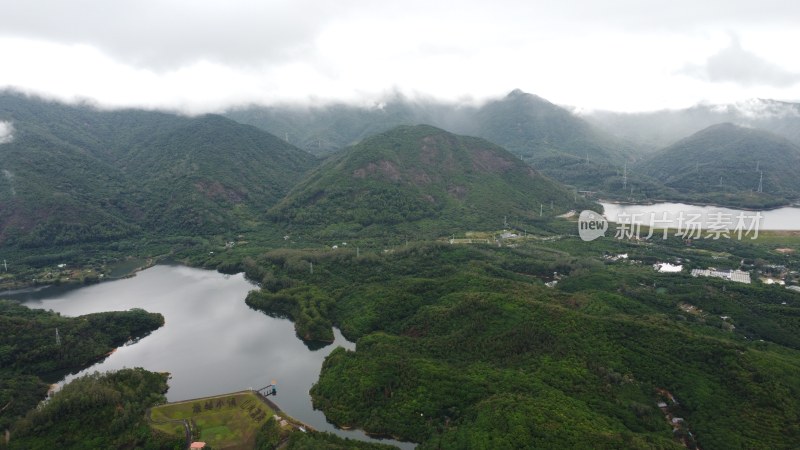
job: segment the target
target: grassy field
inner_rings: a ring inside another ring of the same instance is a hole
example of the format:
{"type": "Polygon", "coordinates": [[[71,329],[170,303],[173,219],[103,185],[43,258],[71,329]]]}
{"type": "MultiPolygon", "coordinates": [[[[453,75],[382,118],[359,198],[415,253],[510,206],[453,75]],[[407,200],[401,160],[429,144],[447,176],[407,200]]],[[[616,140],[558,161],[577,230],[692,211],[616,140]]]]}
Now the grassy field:
{"type": "Polygon", "coordinates": [[[204,398],[154,407],[151,412],[151,426],[163,432],[184,436],[184,426],[179,422],[170,422],[175,420],[188,419],[192,425],[194,440],[204,441],[216,449],[253,448],[256,431],[276,413],[253,392],[241,392],[221,396],[204,398]]]}

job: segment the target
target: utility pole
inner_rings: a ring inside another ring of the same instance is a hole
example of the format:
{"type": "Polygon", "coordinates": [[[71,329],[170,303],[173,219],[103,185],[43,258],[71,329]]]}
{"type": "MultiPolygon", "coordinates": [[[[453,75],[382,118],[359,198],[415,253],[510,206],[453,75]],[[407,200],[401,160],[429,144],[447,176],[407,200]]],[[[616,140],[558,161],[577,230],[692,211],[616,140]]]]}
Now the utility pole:
{"type": "Polygon", "coordinates": [[[55,333],[56,344],[57,346],[61,346],[61,340],[58,328],[56,328],[55,333]]]}
{"type": "Polygon", "coordinates": [[[540,202],[540,218],[543,214],[543,206],[540,202]]]}
{"type": "Polygon", "coordinates": [[[308,263],[310,264],[310,274],[313,274],[313,262],[308,263]]]}
{"type": "Polygon", "coordinates": [[[760,171],[760,176],[758,188],[758,192],[761,193],[763,192],[763,171],[760,171]]]}
{"type": "Polygon", "coordinates": [[[507,217],[508,216],[504,216],[504,225],[503,223],[504,229],[507,229],[508,228],[507,217]]]}
{"type": "Polygon", "coordinates": [[[5,259],[4,258],[3,263],[5,271],[6,273],[7,271],[7,263],[5,259]]]}

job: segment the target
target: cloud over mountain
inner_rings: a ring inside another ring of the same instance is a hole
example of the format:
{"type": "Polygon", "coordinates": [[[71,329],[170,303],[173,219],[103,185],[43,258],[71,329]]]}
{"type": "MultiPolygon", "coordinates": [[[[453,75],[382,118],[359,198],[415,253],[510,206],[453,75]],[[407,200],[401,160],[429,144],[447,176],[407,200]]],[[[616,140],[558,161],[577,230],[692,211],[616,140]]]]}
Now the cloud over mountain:
{"type": "Polygon", "coordinates": [[[761,57],[756,53],[748,51],[742,47],[738,37],[733,36],[729,46],[708,58],[704,64],[690,64],[684,67],[682,73],[702,80],[714,82],[732,82],[744,86],[753,86],[757,85],[779,87],[788,87],[800,82],[800,72],[793,72],[761,57]]]}
{"type": "Polygon", "coordinates": [[[30,2],[5,2],[0,19],[0,53],[3,57],[0,86],[71,102],[87,99],[106,107],[145,107],[190,113],[219,112],[231,106],[277,104],[374,103],[390,92],[457,102],[479,103],[516,87],[545,96],[558,104],[619,111],[637,111],[683,107],[703,101],[728,103],[754,97],[793,100],[800,98],[800,84],[794,83],[799,69],[792,43],[800,41],[800,32],[793,19],[800,14],[800,2],[728,0],[654,2],[567,0],[560,2],[501,0],[491,3],[470,0],[430,2],[411,0],[400,3],[343,0],[335,2],[272,0],[141,0],[134,2],[80,1],[37,0],[30,2]],[[740,37],[747,52],[737,45],[710,58],[730,32],[740,37]]]}
{"type": "Polygon", "coordinates": [[[13,130],[14,132],[13,126],[10,122],[6,122],[0,121],[0,144],[10,143],[13,139],[13,130]]]}

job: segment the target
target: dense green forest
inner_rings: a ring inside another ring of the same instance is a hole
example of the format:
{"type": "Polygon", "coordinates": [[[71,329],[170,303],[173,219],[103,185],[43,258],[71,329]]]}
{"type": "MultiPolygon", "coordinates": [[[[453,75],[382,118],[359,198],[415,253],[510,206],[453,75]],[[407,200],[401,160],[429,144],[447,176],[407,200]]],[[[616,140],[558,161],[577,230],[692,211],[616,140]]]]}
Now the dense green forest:
{"type": "Polygon", "coordinates": [[[144,419],[147,408],[165,401],[168,374],[152,373],[136,367],[103,374],[96,373],[77,378],[65,386],[41,407],[31,411],[14,426],[7,448],[12,449],[78,448],[87,449],[120,448],[155,449],[185,449],[185,439],[154,433],[144,419]]]}
{"type": "Polygon", "coordinates": [[[264,219],[267,209],[281,199],[301,175],[317,163],[314,157],[261,130],[219,116],[209,115],[192,118],[155,112],[130,110],[103,111],[87,106],[69,106],[0,91],[0,119],[14,124],[15,134],[13,141],[2,144],[0,155],[0,245],[25,249],[53,249],[72,244],[109,243],[128,238],[209,235],[244,229],[250,224],[264,219]]]}
{"type": "Polygon", "coordinates": [[[131,256],[144,258],[169,255],[180,257],[186,249],[212,251],[240,235],[258,229],[261,239],[266,235],[283,236],[267,219],[267,210],[280,200],[305,172],[317,164],[316,158],[261,130],[215,115],[188,117],[151,111],[126,110],[106,111],[85,105],[67,105],[11,92],[0,92],[0,121],[14,123],[14,140],[3,144],[0,153],[0,257],[9,263],[0,275],[0,291],[27,285],[60,282],[92,282],[111,273],[104,269],[131,256]],[[57,264],[94,269],[93,273],[54,275],[57,264]]]}
{"type": "MultiPolygon", "coordinates": [[[[297,321],[298,330],[325,330],[335,323],[349,339],[357,339],[357,352],[337,350],[326,360],[319,382],[312,390],[314,402],[335,423],[422,442],[422,448],[678,448],[681,442],[706,448],[791,448],[798,439],[800,350],[800,314],[793,294],[779,287],[736,285],[679,275],[656,274],[647,264],[603,263],[602,252],[628,251],[633,260],[650,260],[688,253],[677,240],[657,249],[612,240],[592,245],[568,239],[549,245],[529,242],[516,248],[413,243],[384,254],[355,255],[352,251],[272,251],[246,265],[248,276],[263,280],[264,290],[248,299],[274,314],[288,314],[297,321]],[[676,401],[662,411],[656,404],[667,398],[662,392],[670,392],[676,401]],[[707,313],[696,315],[681,310],[680,305],[693,304],[707,313]],[[554,290],[542,283],[553,278],[554,271],[561,280],[554,290]],[[674,430],[666,415],[684,420],[674,430]],[[314,262],[314,273],[301,269],[314,262]]],[[[706,248],[689,249],[699,267],[717,251],[709,241],[706,248]]],[[[769,257],[767,249],[746,244],[737,249],[754,258],[769,257]]]]}
{"type": "Polygon", "coordinates": [[[10,301],[0,300],[0,430],[4,430],[11,426],[15,420],[37,405],[45,396],[48,390],[48,384],[57,381],[66,373],[83,369],[94,363],[119,346],[132,339],[140,338],[163,325],[163,317],[159,314],[136,310],[90,314],[74,318],[64,317],[52,312],[30,309],[10,301]]]}
{"type": "Polygon", "coordinates": [[[533,170],[511,153],[485,140],[455,135],[429,125],[399,127],[372,137],[332,157],[306,177],[270,212],[277,222],[293,227],[312,227],[317,233],[352,237],[409,233],[428,238],[442,236],[464,227],[481,230],[493,229],[502,224],[503,216],[529,220],[538,216],[546,204],[548,216],[562,214],[571,209],[594,206],[559,184],[533,170]]]}

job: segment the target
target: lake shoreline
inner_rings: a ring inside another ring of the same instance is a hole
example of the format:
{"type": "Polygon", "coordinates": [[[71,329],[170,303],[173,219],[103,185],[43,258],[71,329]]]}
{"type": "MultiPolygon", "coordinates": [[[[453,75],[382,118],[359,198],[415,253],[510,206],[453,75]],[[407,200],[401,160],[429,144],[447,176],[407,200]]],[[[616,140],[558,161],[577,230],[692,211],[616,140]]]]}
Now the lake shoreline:
{"type": "Polygon", "coordinates": [[[156,372],[169,372],[171,376],[166,397],[171,402],[203,397],[216,392],[234,392],[263,385],[267,379],[277,380],[280,393],[280,409],[290,416],[316,430],[330,432],[344,438],[395,445],[405,449],[414,448],[417,444],[390,439],[358,429],[346,431],[328,420],[323,411],[314,409],[309,390],[318,379],[325,357],[338,346],[353,351],[356,344],[346,340],[339,329],[334,327],[334,343],[313,351],[296,335],[294,323],[286,318],[275,318],[247,306],[244,300],[248,291],[257,287],[241,273],[231,275],[214,270],[191,267],[171,260],[169,264],[158,263],[149,270],[140,270],[125,279],[118,279],[113,283],[100,283],[62,292],[40,291],[38,296],[21,302],[30,308],[51,309],[65,316],[77,316],[97,311],[124,310],[139,308],[162,314],[167,324],[133,345],[123,345],[94,365],[58,380],[60,385],[86,373],[118,370],[124,367],[141,367],[156,372]],[[201,357],[197,352],[198,348],[207,349],[201,357]]]}
{"type": "MultiPolygon", "coordinates": [[[[162,263],[163,256],[152,256],[143,258],[144,263],[124,272],[123,274],[115,276],[105,276],[99,277],[94,281],[89,282],[79,279],[69,279],[66,281],[61,281],[49,283],[41,283],[34,278],[27,280],[19,280],[4,286],[5,290],[0,291],[0,298],[26,293],[33,293],[45,290],[55,286],[66,287],[75,289],[95,284],[111,281],[115,281],[133,277],[140,272],[162,263]]],[[[84,266],[76,266],[77,269],[83,271],[84,266]]],[[[191,266],[190,264],[182,264],[184,265],[191,266]]]]}

